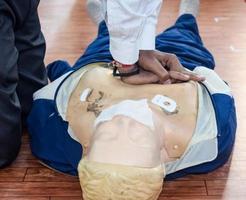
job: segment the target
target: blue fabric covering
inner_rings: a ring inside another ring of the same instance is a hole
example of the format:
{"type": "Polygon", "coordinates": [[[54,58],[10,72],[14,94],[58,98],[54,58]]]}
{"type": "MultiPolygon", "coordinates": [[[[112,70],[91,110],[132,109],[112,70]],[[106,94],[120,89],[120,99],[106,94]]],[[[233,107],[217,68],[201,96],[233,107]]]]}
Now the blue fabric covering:
{"type": "Polygon", "coordinates": [[[31,112],[28,118],[28,125],[30,136],[32,153],[38,158],[46,164],[53,168],[62,172],[67,173],[73,175],[77,175],[77,168],[78,162],[82,156],[82,149],[81,144],[70,138],[67,132],[68,124],[62,120],[62,119],[58,114],[55,108],[54,101],[45,99],[37,99],[34,104],[31,112]]]}
{"type": "Polygon", "coordinates": [[[58,60],[51,63],[47,66],[47,70],[48,76],[51,82],[58,78],[67,72],[71,70],[71,67],[67,61],[59,60],[58,60]]]}
{"type": "MultiPolygon", "coordinates": [[[[67,134],[67,122],[63,121],[56,111],[54,101],[41,99],[34,101],[33,108],[28,120],[28,125],[31,138],[31,147],[34,155],[48,165],[57,170],[73,175],[77,175],[77,166],[82,154],[82,147],[67,134]]],[[[186,14],[179,17],[174,25],[156,37],[156,48],[161,51],[176,54],[183,66],[192,70],[197,66],[204,66],[213,69],[215,65],[213,57],[209,51],[204,46],[200,37],[195,18],[192,15],[186,14]]],[[[223,165],[228,159],[232,150],[233,144],[235,139],[236,121],[234,102],[232,98],[226,95],[219,94],[215,94],[211,96],[214,106],[216,114],[218,129],[218,156],[214,161],[188,168],[169,175],[165,178],[168,180],[183,176],[187,174],[202,173],[207,173],[223,165]]],[[[112,57],[109,51],[109,37],[107,28],[105,22],[102,22],[99,27],[98,36],[88,47],[85,52],[76,62],[72,68],[66,61],[55,61],[48,66],[48,73],[50,80],[54,80],[65,73],[71,70],[75,70],[84,66],[90,63],[101,62],[108,62],[112,61],[112,57]]]]}
{"type": "Polygon", "coordinates": [[[205,48],[199,34],[198,26],[197,25],[196,20],[191,14],[186,14],[179,17],[176,22],[175,25],[169,28],[162,33],[156,37],[156,48],[160,51],[165,52],[172,53],[176,55],[183,66],[191,70],[193,70],[197,66],[204,66],[214,70],[215,64],[214,59],[210,52],[205,48]]]}

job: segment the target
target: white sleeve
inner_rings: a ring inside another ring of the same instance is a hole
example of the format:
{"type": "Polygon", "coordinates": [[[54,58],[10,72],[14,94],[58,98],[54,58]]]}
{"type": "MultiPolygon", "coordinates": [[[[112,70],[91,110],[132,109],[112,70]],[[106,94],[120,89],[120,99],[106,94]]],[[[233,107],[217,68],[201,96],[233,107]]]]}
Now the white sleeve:
{"type": "Polygon", "coordinates": [[[155,43],[156,27],[158,15],[162,4],[162,0],[107,0],[107,4],[106,9],[107,9],[106,20],[110,36],[110,51],[114,59],[119,62],[125,64],[133,64],[137,62],[139,55],[139,49],[147,50],[151,50],[155,49],[155,43]]]}

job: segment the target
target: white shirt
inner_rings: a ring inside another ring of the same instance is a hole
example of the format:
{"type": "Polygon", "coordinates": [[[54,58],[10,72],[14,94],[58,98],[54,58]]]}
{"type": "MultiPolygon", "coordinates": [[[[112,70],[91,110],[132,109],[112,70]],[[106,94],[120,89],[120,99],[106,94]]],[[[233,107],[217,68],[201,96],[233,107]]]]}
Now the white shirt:
{"type": "Polygon", "coordinates": [[[114,59],[115,60],[123,64],[133,64],[137,62],[139,57],[139,50],[155,50],[155,41],[157,20],[161,6],[163,0],[101,0],[103,3],[103,7],[106,14],[105,19],[109,31],[110,37],[110,51],[114,59]]]}

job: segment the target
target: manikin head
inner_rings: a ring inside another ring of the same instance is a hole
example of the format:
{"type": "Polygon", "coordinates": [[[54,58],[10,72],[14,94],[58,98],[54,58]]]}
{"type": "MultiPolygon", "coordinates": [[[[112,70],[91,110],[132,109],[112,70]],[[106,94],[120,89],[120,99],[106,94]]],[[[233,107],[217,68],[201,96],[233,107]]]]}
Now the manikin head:
{"type": "Polygon", "coordinates": [[[81,185],[83,192],[83,196],[85,200],[102,200],[106,199],[119,200],[123,199],[132,200],[156,200],[162,189],[164,174],[164,170],[161,161],[160,148],[161,150],[161,131],[155,129],[159,127],[157,123],[156,117],[148,106],[147,100],[140,100],[138,101],[123,101],[107,109],[103,110],[94,123],[94,130],[90,147],[87,153],[80,162],[78,168],[81,185]]]}

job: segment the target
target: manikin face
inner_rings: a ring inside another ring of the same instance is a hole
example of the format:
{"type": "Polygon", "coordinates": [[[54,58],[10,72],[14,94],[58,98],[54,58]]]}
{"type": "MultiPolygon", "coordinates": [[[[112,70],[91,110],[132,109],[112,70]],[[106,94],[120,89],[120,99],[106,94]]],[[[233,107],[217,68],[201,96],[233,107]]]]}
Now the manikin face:
{"type": "MultiPolygon", "coordinates": [[[[104,163],[115,164],[120,164],[130,166],[141,167],[145,167],[150,168],[155,167],[161,164],[161,157],[160,153],[161,145],[160,143],[161,139],[160,131],[155,130],[160,128],[154,119],[153,114],[151,110],[146,103],[141,103],[139,108],[135,101],[132,105],[136,105],[137,109],[136,110],[135,106],[131,108],[128,102],[128,108],[134,110],[129,114],[118,114],[110,112],[111,119],[100,123],[95,127],[90,146],[87,156],[88,160],[104,163]],[[145,122],[145,118],[152,123],[145,122]],[[141,108],[142,112],[143,113],[139,113],[141,108]]],[[[121,109],[128,109],[124,106],[121,106],[121,109]]],[[[116,110],[121,110],[116,106],[116,110]]]]}
{"type": "Polygon", "coordinates": [[[161,148],[160,140],[161,136],[156,129],[158,124],[154,123],[154,127],[150,127],[131,117],[124,115],[114,115],[110,120],[99,123],[94,130],[89,150],[86,156],[81,161],[78,168],[83,195],[84,199],[102,200],[107,199],[121,200],[125,199],[132,200],[156,200],[158,197],[162,189],[164,175],[164,171],[161,162],[160,148],[161,148]]]}
{"type": "Polygon", "coordinates": [[[115,117],[111,120],[106,122],[101,123],[96,129],[93,136],[91,146],[88,153],[87,158],[92,161],[106,163],[115,164],[119,164],[131,166],[142,167],[157,167],[160,163],[160,146],[159,142],[160,140],[156,132],[147,127],[139,122],[135,121],[135,120],[125,116],[120,115],[115,117]]]}

